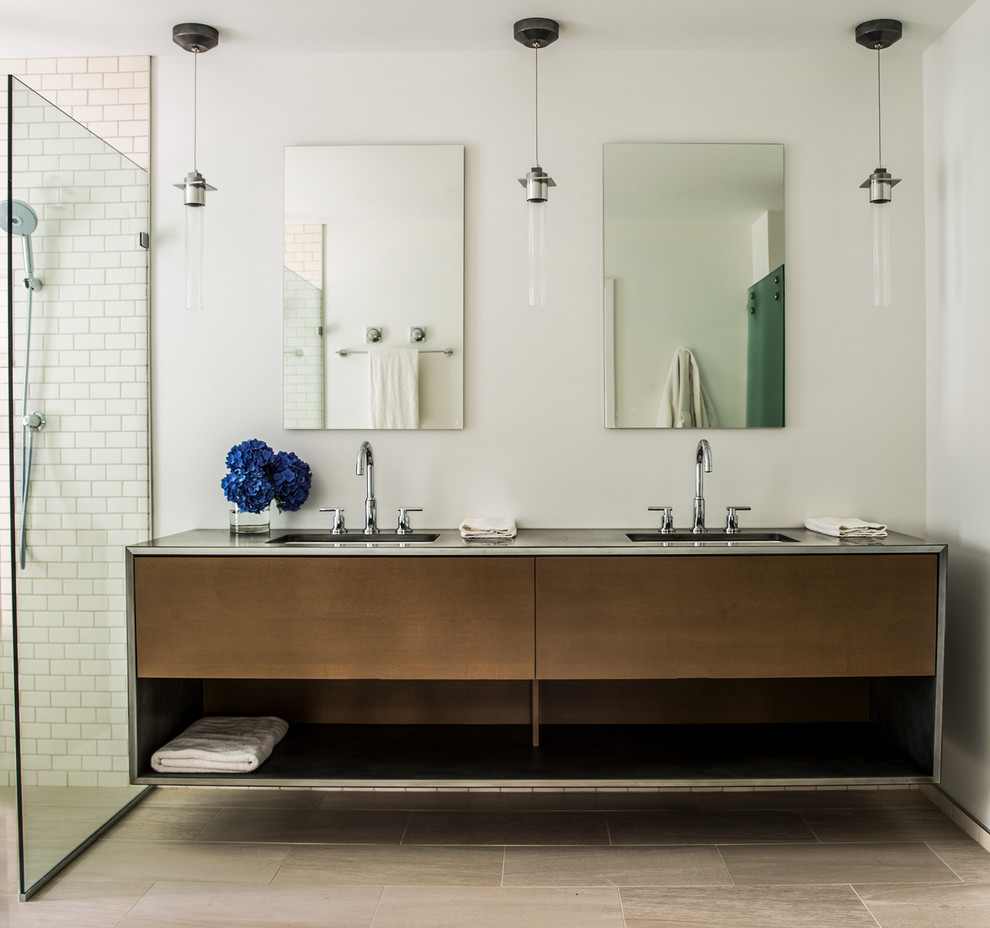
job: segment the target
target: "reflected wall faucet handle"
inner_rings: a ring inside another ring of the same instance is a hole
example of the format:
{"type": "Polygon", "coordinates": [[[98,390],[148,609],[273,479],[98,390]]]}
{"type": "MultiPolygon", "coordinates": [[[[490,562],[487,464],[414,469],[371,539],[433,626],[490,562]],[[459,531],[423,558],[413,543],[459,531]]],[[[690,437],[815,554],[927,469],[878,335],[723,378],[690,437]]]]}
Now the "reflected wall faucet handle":
{"type": "Polygon", "coordinates": [[[648,507],[648,511],[657,511],[661,512],[661,523],[658,531],[663,534],[670,534],[675,531],[673,519],[673,507],[667,506],[662,507],[648,507]]]}
{"type": "Polygon", "coordinates": [[[730,534],[738,533],[740,531],[737,512],[742,511],[751,511],[751,506],[727,506],[725,533],[730,534]]]}

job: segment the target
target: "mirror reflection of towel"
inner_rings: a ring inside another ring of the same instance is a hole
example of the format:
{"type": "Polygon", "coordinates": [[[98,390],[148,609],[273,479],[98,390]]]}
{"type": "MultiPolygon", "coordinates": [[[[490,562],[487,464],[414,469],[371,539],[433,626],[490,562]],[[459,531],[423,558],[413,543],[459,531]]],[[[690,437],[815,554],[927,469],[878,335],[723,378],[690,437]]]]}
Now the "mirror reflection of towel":
{"type": "Polygon", "coordinates": [[[370,409],[373,428],[392,429],[415,429],[419,427],[419,351],[415,349],[371,349],[369,353],[370,377],[370,409]]]}
{"type": "Polygon", "coordinates": [[[684,346],[676,350],[672,359],[661,397],[657,423],[658,427],[684,428],[689,427],[718,427],[718,418],[713,405],[701,382],[700,369],[692,352],[684,346]]]}

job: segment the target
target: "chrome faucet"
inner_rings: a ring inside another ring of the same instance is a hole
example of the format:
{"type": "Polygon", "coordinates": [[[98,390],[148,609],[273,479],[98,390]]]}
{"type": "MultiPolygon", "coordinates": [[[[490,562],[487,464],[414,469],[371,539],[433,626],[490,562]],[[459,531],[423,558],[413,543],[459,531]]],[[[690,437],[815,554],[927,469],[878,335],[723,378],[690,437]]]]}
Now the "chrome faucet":
{"type": "Polygon", "coordinates": [[[364,534],[375,534],[379,532],[377,524],[376,501],[374,497],[374,460],[371,445],[365,440],[360,446],[357,457],[355,474],[360,476],[365,475],[366,479],[365,520],[364,534]]]}
{"type": "Polygon", "coordinates": [[[693,510],[694,514],[692,533],[702,533],[706,532],[705,521],[705,502],[703,494],[703,472],[711,473],[712,469],[712,460],[711,449],[708,441],[703,439],[698,442],[696,453],[696,486],[693,510]]]}

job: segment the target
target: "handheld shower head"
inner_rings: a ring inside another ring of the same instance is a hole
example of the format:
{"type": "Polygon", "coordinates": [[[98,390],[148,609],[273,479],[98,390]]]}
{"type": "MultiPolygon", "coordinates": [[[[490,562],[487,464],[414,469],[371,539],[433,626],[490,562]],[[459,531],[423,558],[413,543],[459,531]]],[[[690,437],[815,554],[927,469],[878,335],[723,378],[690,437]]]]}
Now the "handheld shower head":
{"type": "Polygon", "coordinates": [[[30,237],[37,227],[38,222],[37,215],[29,205],[21,201],[14,200],[0,202],[0,226],[5,232],[21,236],[24,258],[25,286],[32,290],[41,290],[41,281],[34,277],[33,256],[30,237]]]}
{"type": "Polygon", "coordinates": [[[22,201],[14,200],[0,202],[0,223],[4,231],[24,236],[30,236],[35,230],[37,226],[37,216],[31,207],[22,201]]]}

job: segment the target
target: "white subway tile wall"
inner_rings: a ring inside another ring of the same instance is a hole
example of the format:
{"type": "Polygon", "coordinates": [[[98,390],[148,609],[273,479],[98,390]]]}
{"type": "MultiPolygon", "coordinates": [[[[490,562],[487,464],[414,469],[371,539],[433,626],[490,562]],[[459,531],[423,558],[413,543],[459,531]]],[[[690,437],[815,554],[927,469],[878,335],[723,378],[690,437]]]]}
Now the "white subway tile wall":
{"type": "Polygon", "coordinates": [[[283,423],[286,428],[323,428],[324,420],[323,252],[324,246],[324,227],[320,224],[287,224],[284,229],[283,308],[283,423]]]}
{"type": "Polygon", "coordinates": [[[324,226],[320,224],[285,224],[284,229],[284,265],[319,290],[323,290],[324,264],[324,226]]]}
{"type": "MultiPolygon", "coordinates": [[[[14,197],[30,204],[40,219],[32,239],[36,273],[44,285],[34,298],[28,407],[44,411],[48,426],[37,436],[28,519],[28,563],[17,582],[23,778],[26,786],[121,786],[127,784],[126,605],[124,547],[150,534],[147,253],[136,241],[148,227],[147,164],[149,58],[134,58],[55,59],[1,62],[7,71],[33,85],[76,119],[87,116],[90,130],[109,134],[111,148],[26,90],[15,93],[14,197]]],[[[6,544],[0,562],[3,598],[0,669],[0,786],[13,783],[13,692],[10,621],[10,551],[6,544]]],[[[14,287],[14,410],[20,416],[26,325],[26,290],[14,287]]],[[[16,282],[24,264],[16,244],[13,257],[16,282]]],[[[6,429],[0,479],[7,485],[6,429]]],[[[9,520],[9,502],[4,492],[0,508],[9,520]]]]}
{"type": "Polygon", "coordinates": [[[0,59],[0,73],[13,75],[98,135],[119,151],[147,170],[150,159],[150,56],[114,56],[88,58],[0,59]]]}

